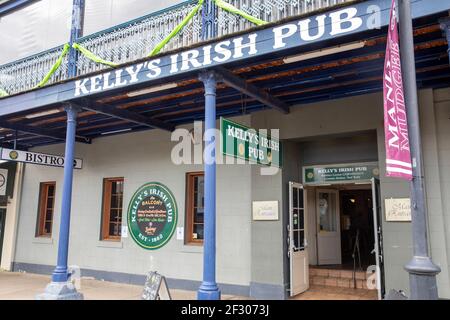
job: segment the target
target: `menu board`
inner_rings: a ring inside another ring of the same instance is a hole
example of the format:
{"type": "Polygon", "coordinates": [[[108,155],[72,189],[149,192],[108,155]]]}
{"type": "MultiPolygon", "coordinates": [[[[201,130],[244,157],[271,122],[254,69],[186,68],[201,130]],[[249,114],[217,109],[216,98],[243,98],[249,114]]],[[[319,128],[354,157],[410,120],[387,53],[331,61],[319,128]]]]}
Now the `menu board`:
{"type": "Polygon", "coordinates": [[[171,300],[171,296],[167,284],[165,277],[161,275],[154,271],[148,273],[144,287],[141,299],[144,300],[171,300]]]}

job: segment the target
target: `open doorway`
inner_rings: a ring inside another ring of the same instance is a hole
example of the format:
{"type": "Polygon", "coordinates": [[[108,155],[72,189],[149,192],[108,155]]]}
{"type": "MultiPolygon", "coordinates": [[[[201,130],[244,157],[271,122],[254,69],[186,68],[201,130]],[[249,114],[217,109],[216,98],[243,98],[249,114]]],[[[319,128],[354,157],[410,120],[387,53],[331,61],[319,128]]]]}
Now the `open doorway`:
{"type": "Polygon", "coordinates": [[[379,185],[377,179],[371,179],[371,184],[352,183],[303,187],[300,183],[289,182],[289,250],[288,255],[290,262],[290,295],[293,296],[306,291],[311,287],[313,291],[338,287],[349,289],[352,294],[358,294],[381,298],[384,293],[383,284],[384,280],[382,259],[381,228],[379,224],[379,185]],[[371,286],[373,276],[379,286],[371,286]],[[315,241],[307,242],[309,233],[315,241]],[[351,291],[350,289],[365,289],[362,291],[351,291]],[[310,260],[309,253],[316,255],[310,260]]]}
{"type": "Polygon", "coordinates": [[[373,252],[375,240],[374,233],[373,205],[372,198],[372,190],[368,189],[358,189],[354,190],[339,190],[340,206],[341,252],[342,266],[351,269],[355,263],[358,269],[365,270],[371,265],[376,264],[376,260],[373,252]]]}
{"type": "Polygon", "coordinates": [[[366,270],[368,266],[374,265],[376,262],[374,251],[375,233],[373,214],[373,208],[372,189],[371,185],[344,184],[342,185],[335,185],[325,188],[320,187],[315,189],[316,199],[317,241],[317,247],[318,265],[327,266],[333,266],[337,268],[351,270],[355,268],[362,270],[366,270]]]}

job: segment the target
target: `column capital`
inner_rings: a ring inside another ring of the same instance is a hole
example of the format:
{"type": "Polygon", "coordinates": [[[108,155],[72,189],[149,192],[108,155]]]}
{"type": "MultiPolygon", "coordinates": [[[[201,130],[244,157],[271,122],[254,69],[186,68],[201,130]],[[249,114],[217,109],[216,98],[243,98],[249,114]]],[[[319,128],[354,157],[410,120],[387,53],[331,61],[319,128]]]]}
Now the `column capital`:
{"type": "Polygon", "coordinates": [[[77,115],[82,109],[80,106],[75,105],[71,103],[68,103],[64,104],[64,109],[68,115],[68,117],[74,117],[74,119],[77,115]]]}
{"type": "Polygon", "coordinates": [[[208,87],[215,86],[217,82],[217,75],[214,71],[210,70],[206,70],[199,73],[198,79],[204,83],[205,87],[208,87]]]}

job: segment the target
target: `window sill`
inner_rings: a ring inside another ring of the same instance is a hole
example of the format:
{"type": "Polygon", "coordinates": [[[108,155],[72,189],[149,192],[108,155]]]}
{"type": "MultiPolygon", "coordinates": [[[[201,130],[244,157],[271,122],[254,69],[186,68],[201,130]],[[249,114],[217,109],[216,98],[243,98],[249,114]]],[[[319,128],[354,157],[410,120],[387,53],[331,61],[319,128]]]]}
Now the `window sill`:
{"type": "Polygon", "coordinates": [[[32,243],[39,244],[53,244],[53,238],[49,237],[35,237],[32,242],[32,243]]]}
{"type": "Polygon", "coordinates": [[[97,242],[97,247],[108,248],[119,248],[119,249],[123,248],[123,243],[122,241],[110,240],[101,240],[97,242]]]}
{"type": "Polygon", "coordinates": [[[191,244],[184,244],[182,248],[181,252],[188,253],[203,253],[203,244],[199,244],[193,243],[195,244],[189,243],[191,244]]]}

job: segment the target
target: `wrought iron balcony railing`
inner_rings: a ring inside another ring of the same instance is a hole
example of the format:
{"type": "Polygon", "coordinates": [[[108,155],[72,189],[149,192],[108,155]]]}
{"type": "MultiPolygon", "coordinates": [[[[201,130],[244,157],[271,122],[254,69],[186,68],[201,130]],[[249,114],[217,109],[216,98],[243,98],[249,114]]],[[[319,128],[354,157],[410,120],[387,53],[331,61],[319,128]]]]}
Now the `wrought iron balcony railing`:
{"type": "MultiPolygon", "coordinates": [[[[87,49],[103,59],[117,63],[123,63],[128,62],[146,57],[156,45],[174,29],[188,14],[197,3],[197,0],[189,0],[161,11],[153,13],[131,21],[97,33],[80,38],[77,42],[87,49]]],[[[63,48],[62,46],[1,66],[0,67],[0,89],[9,94],[14,94],[32,89],[39,83],[58,58],[63,48]]],[[[288,17],[300,15],[354,0],[225,0],[230,4],[252,16],[268,22],[275,22],[288,17]]],[[[202,38],[202,16],[200,8],[199,13],[191,20],[181,32],[164,47],[162,51],[167,51],[192,45],[200,42],[202,38]]],[[[241,17],[218,8],[216,22],[219,37],[228,35],[254,27],[251,22],[241,17]]],[[[77,63],[77,76],[97,71],[108,67],[93,61],[80,54],[77,63]]],[[[68,78],[67,55],[58,71],[54,74],[47,84],[59,82],[68,78]]]]}

